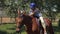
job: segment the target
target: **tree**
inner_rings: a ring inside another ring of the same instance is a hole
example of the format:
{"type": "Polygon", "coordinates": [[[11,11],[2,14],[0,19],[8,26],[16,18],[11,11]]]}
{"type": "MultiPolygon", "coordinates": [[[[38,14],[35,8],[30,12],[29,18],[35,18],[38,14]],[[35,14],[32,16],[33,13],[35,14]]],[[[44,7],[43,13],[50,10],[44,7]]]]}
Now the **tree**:
{"type": "Polygon", "coordinates": [[[17,13],[17,8],[20,7],[20,9],[26,8],[25,9],[28,9],[29,8],[29,5],[31,2],[35,2],[37,5],[36,5],[38,8],[41,9],[42,11],[47,10],[45,13],[46,13],[46,16],[48,16],[48,17],[55,17],[55,16],[53,16],[53,15],[57,15],[60,12],[60,5],[59,2],[60,0],[39,0],[37,1],[37,0],[0,0],[0,3],[1,5],[0,6],[3,5],[5,7],[5,9],[7,9],[7,13],[10,14],[10,16],[13,16],[14,15],[15,16],[14,14],[16,14],[17,13]],[[54,14],[52,15],[52,14],[54,14]],[[1,2],[2,2],[2,3],[1,2]]]}

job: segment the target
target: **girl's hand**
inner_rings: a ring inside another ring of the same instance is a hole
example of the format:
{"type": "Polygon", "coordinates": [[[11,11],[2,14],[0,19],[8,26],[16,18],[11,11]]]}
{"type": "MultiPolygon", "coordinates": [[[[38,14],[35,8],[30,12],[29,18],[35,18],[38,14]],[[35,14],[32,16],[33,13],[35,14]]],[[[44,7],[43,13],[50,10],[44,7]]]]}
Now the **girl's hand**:
{"type": "Polygon", "coordinates": [[[35,13],[32,12],[28,15],[31,16],[35,13]]]}

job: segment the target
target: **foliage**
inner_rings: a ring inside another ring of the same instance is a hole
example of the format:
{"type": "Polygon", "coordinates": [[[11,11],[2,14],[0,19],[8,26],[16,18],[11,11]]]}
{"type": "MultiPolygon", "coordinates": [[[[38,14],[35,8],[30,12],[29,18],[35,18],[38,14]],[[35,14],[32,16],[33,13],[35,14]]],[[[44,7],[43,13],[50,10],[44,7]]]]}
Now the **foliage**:
{"type": "Polygon", "coordinates": [[[29,10],[28,11],[29,7],[29,3],[32,2],[34,2],[38,5],[36,5],[41,11],[42,9],[42,13],[45,9],[45,12],[46,16],[51,17],[55,17],[59,12],[60,14],[60,6],[59,2],[60,0],[37,0],[39,1],[35,0],[0,0],[0,7],[5,7],[3,8],[7,9],[7,15],[14,17],[16,17],[17,13],[17,8],[18,10],[19,6],[22,11],[24,7],[25,11],[27,9],[28,12],[29,10]],[[46,12],[46,10],[47,10],[47,11],[46,12]]]}

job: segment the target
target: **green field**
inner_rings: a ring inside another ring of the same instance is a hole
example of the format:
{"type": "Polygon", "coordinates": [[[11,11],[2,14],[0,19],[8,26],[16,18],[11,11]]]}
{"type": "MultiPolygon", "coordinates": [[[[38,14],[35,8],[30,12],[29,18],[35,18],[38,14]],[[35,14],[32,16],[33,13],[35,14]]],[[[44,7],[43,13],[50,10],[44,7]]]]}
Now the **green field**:
{"type": "MultiPolygon", "coordinates": [[[[16,32],[15,28],[16,30],[16,25],[14,24],[4,24],[0,25],[0,34],[15,34],[16,32]]],[[[21,34],[26,34],[25,29],[24,31],[24,27],[22,27],[22,29],[21,34]]]]}
{"type": "Polygon", "coordinates": [[[56,24],[55,22],[51,25],[53,25],[54,33],[56,34],[60,34],[60,23],[57,22],[56,24]]]}
{"type": "MultiPolygon", "coordinates": [[[[16,24],[4,24],[0,25],[0,34],[15,34],[16,32],[15,27],[16,29],[16,24]]],[[[53,26],[55,34],[60,34],[60,27],[59,29],[58,24],[53,23],[53,26]]],[[[24,27],[22,27],[22,29],[21,34],[26,34],[25,29],[24,31],[24,27]]]]}

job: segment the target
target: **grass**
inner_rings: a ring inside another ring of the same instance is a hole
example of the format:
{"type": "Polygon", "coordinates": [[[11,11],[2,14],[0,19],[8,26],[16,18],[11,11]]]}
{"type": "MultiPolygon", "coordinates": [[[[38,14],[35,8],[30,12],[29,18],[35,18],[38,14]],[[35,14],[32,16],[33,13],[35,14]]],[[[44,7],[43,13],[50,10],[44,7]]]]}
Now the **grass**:
{"type": "MultiPolygon", "coordinates": [[[[16,32],[15,28],[16,28],[15,24],[4,24],[0,25],[0,34],[12,34],[16,32]]],[[[26,34],[25,30],[24,32],[24,27],[22,27],[22,29],[21,34],[26,34]]]]}
{"type": "Polygon", "coordinates": [[[58,23],[59,22],[55,22],[51,25],[53,25],[54,33],[56,34],[60,34],[60,28],[59,24],[60,22],[58,23]]]}
{"type": "MultiPolygon", "coordinates": [[[[17,24],[4,24],[0,25],[0,34],[15,34],[16,30],[15,31],[16,25],[17,24]]],[[[53,24],[52,23],[55,34],[60,34],[60,26],[59,28],[58,24],[54,23],[53,24]]],[[[21,34],[26,34],[25,29],[24,31],[24,27],[22,27],[22,29],[21,34]]]]}

